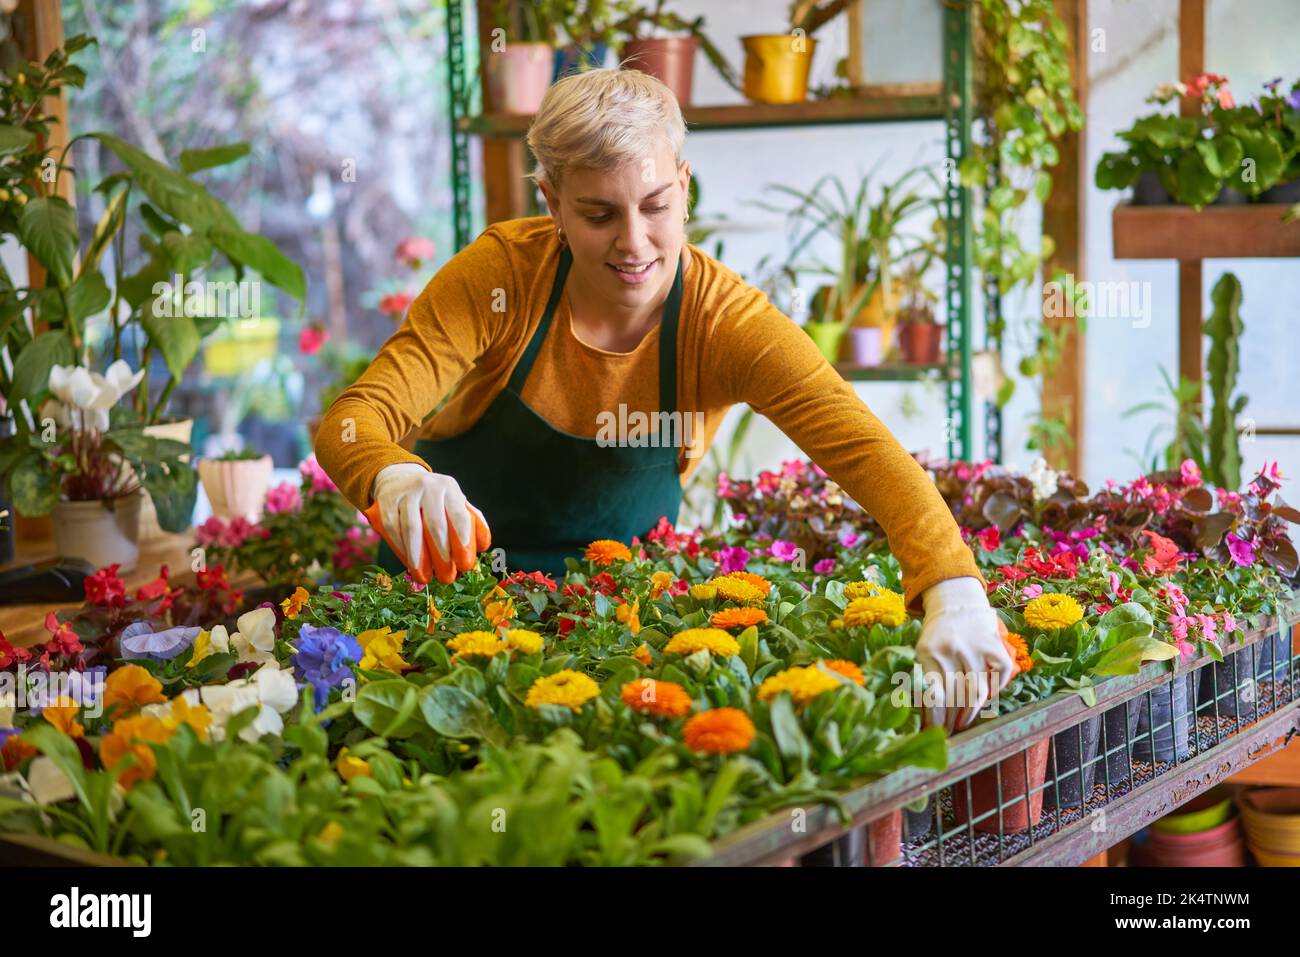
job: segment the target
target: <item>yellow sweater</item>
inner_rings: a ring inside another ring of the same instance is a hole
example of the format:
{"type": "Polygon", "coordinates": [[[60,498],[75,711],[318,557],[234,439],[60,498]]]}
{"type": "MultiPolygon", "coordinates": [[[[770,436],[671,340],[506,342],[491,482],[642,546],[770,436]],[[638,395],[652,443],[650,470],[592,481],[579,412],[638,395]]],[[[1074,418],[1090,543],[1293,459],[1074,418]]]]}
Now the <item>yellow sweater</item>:
{"type": "MultiPolygon", "coordinates": [[[[981,575],[935,485],[801,329],[731,270],[691,245],[679,322],[677,408],[703,414],[703,443],[681,457],[683,484],[688,480],[730,406],[743,402],[770,419],[880,523],[903,570],[907,604],[915,609],[920,594],[933,583],[955,577],[981,575]]],[[[357,382],[341,394],[324,416],[315,441],[318,460],[353,504],[366,508],[376,474],[391,463],[423,461],[397,444],[459,383],[456,393],[422,428],[421,436],[436,439],[458,435],[479,419],[504,386],[541,319],[561,250],[550,218],[536,217],[495,223],[443,267],[414,301],[404,321],[357,382]]],[[[650,414],[658,410],[658,326],[630,353],[611,353],[586,344],[575,337],[566,298],[562,298],[521,397],[554,427],[578,435],[596,438],[601,414],[625,407],[650,414]]],[[[509,449],[502,449],[503,478],[509,475],[509,449]]]]}

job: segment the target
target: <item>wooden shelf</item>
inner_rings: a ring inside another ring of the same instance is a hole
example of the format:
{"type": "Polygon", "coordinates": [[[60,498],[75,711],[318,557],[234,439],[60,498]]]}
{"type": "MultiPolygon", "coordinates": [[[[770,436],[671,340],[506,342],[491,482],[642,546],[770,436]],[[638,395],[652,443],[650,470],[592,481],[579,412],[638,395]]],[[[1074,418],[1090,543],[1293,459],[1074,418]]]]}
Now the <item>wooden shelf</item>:
{"type": "Polygon", "coordinates": [[[1169,259],[1186,261],[1219,258],[1300,257],[1300,222],[1282,223],[1282,217],[1291,207],[1287,204],[1250,204],[1231,206],[1211,206],[1199,211],[1183,206],[1135,206],[1122,203],[1113,210],[1112,223],[1114,255],[1116,259],[1169,259]]]}
{"type": "MultiPolygon", "coordinates": [[[[941,93],[907,93],[815,100],[792,104],[743,104],[720,106],[690,106],[683,110],[689,129],[693,131],[754,129],[781,127],[942,120],[944,113],[941,93]]],[[[492,138],[518,138],[524,135],[532,119],[531,115],[482,114],[460,120],[460,128],[471,134],[492,138]]]]}
{"type": "Polygon", "coordinates": [[[941,381],[952,377],[952,373],[945,364],[921,364],[897,363],[866,367],[857,366],[847,363],[834,363],[835,368],[847,381],[911,381],[932,380],[941,381]]]}

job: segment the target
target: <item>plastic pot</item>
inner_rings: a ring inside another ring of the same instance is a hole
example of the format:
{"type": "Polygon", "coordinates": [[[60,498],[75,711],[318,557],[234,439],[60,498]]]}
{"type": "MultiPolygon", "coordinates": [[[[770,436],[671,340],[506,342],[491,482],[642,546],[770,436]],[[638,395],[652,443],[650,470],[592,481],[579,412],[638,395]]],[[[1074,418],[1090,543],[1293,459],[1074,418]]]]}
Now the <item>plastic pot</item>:
{"type": "Polygon", "coordinates": [[[565,76],[583,70],[603,67],[608,56],[609,46],[603,42],[597,42],[588,47],[582,47],[572,44],[554,51],[554,62],[553,79],[557,80],[565,76]]]}
{"type": "Polygon", "coordinates": [[[623,49],[624,68],[636,69],[655,77],[669,87],[681,106],[686,107],[691,101],[695,55],[698,44],[697,38],[693,36],[635,39],[626,43],[623,49]]]}
{"type": "Polygon", "coordinates": [[[1106,771],[1097,771],[1096,780],[1113,788],[1128,781],[1132,772],[1129,749],[1125,743],[1136,731],[1138,724],[1138,712],[1142,699],[1138,698],[1107,710],[1103,715],[1099,753],[1106,755],[1106,771]]]}
{"type": "Polygon", "coordinates": [[[741,38],[745,53],[743,87],[744,95],[752,101],[772,104],[804,102],[807,97],[808,79],[816,41],[809,37],[797,37],[787,34],[745,36],[741,38]]]}
{"type": "Polygon", "coordinates": [[[1300,201],[1300,177],[1288,181],[1278,183],[1261,193],[1259,201],[1265,203],[1293,204],[1300,201]]]}
{"type": "Polygon", "coordinates": [[[1048,754],[1043,803],[1049,809],[1057,807],[1058,794],[1061,808],[1082,806],[1092,790],[1099,765],[1097,759],[1102,727],[1102,717],[1098,716],[1053,736],[1048,754]]]}
{"type": "Polygon", "coordinates": [[[870,867],[887,866],[900,856],[903,820],[901,808],[856,828],[800,858],[799,865],[805,867],[867,867],[868,834],[870,838],[870,867]]]}
{"type": "Polygon", "coordinates": [[[240,515],[255,523],[261,518],[262,510],[273,467],[271,455],[265,455],[257,459],[231,460],[208,459],[200,460],[196,468],[214,513],[221,519],[228,521],[240,515]]]}
{"type": "Polygon", "coordinates": [[[844,332],[844,327],[838,322],[817,322],[809,321],[803,327],[825,357],[831,362],[835,362],[839,354],[840,345],[844,332]]]}
{"type": "Polygon", "coordinates": [[[918,812],[905,807],[903,813],[903,839],[909,843],[918,843],[926,839],[932,831],[934,820],[934,802],[935,798],[932,793],[926,800],[924,808],[918,812]]]}
{"type": "Polygon", "coordinates": [[[1194,704],[1197,699],[1199,670],[1174,677],[1170,684],[1160,686],[1150,691],[1150,707],[1146,706],[1149,697],[1145,694],[1138,698],[1138,719],[1133,754],[1135,760],[1145,762],[1152,761],[1152,729],[1154,729],[1154,760],[1163,763],[1186,759],[1191,753],[1191,740],[1195,721],[1194,704]]]}
{"type": "Polygon", "coordinates": [[[1214,788],[1205,794],[1201,795],[1152,824],[1153,832],[1165,834],[1196,834],[1210,831],[1218,827],[1234,815],[1231,795],[1222,788],[1214,788]]]}
{"type": "MultiPolygon", "coordinates": [[[[148,544],[165,538],[172,534],[162,529],[158,522],[156,510],[152,500],[146,492],[140,507],[139,527],[137,541],[142,544],[148,544]]],[[[155,438],[167,439],[190,444],[195,420],[191,418],[168,421],[148,426],[143,429],[144,435],[155,438]]],[[[189,456],[183,456],[184,461],[189,461],[189,456]]]]}
{"type": "Polygon", "coordinates": [[[1206,678],[1202,680],[1198,695],[1199,713],[1211,716],[1256,716],[1258,705],[1257,678],[1252,672],[1251,662],[1252,654],[1250,649],[1243,650],[1225,655],[1223,663],[1215,663],[1206,671],[1206,678]]]}
{"type": "Polygon", "coordinates": [[[111,503],[111,507],[100,501],[59,501],[54,507],[54,536],[59,557],[84,559],[99,568],[117,563],[120,572],[129,572],[137,567],[139,558],[138,535],[143,492],[138,492],[111,503]]]}
{"type": "Polygon", "coordinates": [[[1237,191],[1225,185],[1211,205],[1218,206],[1235,206],[1247,204],[1250,200],[1246,194],[1237,191]]]}
{"type": "Polygon", "coordinates": [[[900,348],[907,362],[918,364],[937,364],[940,360],[940,351],[942,327],[934,322],[908,322],[900,325],[897,330],[900,348]]]}
{"type": "Polygon", "coordinates": [[[548,44],[508,42],[502,51],[488,53],[485,64],[491,108],[494,112],[513,115],[531,115],[537,111],[551,82],[555,67],[554,51],[548,44]]]}
{"type": "Polygon", "coordinates": [[[969,796],[964,783],[959,782],[952,787],[953,803],[957,824],[975,818],[974,829],[983,832],[998,832],[1000,822],[1003,833],[1012,833],[1024,830],[1040,821],[1043,802],[1043,792],[1050,738],[1032,744],[1025,750],[971,776],[969,780],[969,796]],[[1000,813],[992,813],[999,805],[999,776],[1002,809],[1000,813]]]}
{"type": "Polygon", "coordinates": [[[1169,205],[1173,203],[1172,198],[1164,188],[1157,173],[1150,171],[1143,171],[1139,176],[1133,187],[1133,193],[1132,204],[1144,206],[1149,205],[1169,205]]]}
{"type": "Polygon", "coordinates": [[[849,361],[860,367],[878,366],[882,363],[884,355],[884,346],[883,329],[876,328],[852,327],[848,330],[847,339],[849,347],[849,361]]]}

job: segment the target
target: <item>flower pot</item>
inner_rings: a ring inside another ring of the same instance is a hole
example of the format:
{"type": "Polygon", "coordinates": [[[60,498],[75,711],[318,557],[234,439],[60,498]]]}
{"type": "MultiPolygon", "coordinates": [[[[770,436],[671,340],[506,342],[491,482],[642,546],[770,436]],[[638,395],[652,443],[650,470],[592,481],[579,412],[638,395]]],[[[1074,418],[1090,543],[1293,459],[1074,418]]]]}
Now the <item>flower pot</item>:
{"type": "Polygon", "coordinates": [[[1085,721],[1075,727],[1054,735],[1047,759],[1046,786],[1043,800],[1044,806],[1050,809],[1059,806],[1065,808],[1082,806],[1091,793],[1099,765],[1097,758],[1103,719],[1099,716],[1085,721]]]}
{"type": "Polygon", "coordinates": [[[1133,193],[1132,204],[1141,206],[1152,205],[1171,205],[1173,201],[1161,182],[1158,174],[1151,171],[1143,171],[1139,176],[1133,187],[1133,193]]]}
{"type": "Polygon", "coordinates": [[[1170,684],[1158,686],[1150,692],[1150,708],[1145,694],[1138,698],[1138,721],[1133,751],[1134,760],[1145,762],[1152,761],[1152,729],[1154,729],[1154,761],[1164,763],[1186,759],[1191,753],[1191,739],[1195,721],[1194,706],[1197,696],[1199,670],[1174,677],[1170,684]]]}
{"type": "Polygon", "coordinates": [[[1136,732],[1140,699],[1134,699],[1105,711],[1103,716],[1099,751],[1106,757],[1106,770],[1097,772],[1094,780],[1113,788],[1127,782],[1132,772],[1129,749],[1126,743],[1136,732]]]}
{"type": "Polygon", "coordinates": [[[1221,787],[1216,787],[1190,801],[1176,810],[1153,822],[1153,833],[1190,835],[1211,831],[1226,822],[1233,814],[1232,796],[1221,787]]]}
{"type": "Polygon", "coordinates": [[[132,571],[139,564],[138,528],[144,493],[138,490],[131,495],[117,500],[110,507],[99,501],[59,501],[54,508],[54,536],[59,557],[83,559],[98,568],[118,563],[120,572],[132,571]]]}
{"type": "Polygon", "coordinates": [[[808,334],[828,361],[833,362],[837,361],[841,342],[844,332],[843,326],[837,322],[810,322],[805,323],[804,328],[808,334]]]}
{"type": "Polygon", "coordinates": [[[1180,833],[1160,830],[1153,827],[1148,833],[1144,856],[1147,866],[1183,867],[1245,867],[1245,848],[1240,821],[1235,814],[1215,825],[1202,831],[1180,833]]]}
{"type": "Polygon", "coordinates": [[[1217,702],[1217,714],[1221,716],[1242,716],[1255,719],[1259,708],[1259,682],[1284,679],[1286,675],[1286,639],[1284,635],[1280,642],[1275,638],[1264,640],[1249,648],[1224,655],[1223,663],[1213,663],[1211,670],[1214,680],[1202,679],[1198,697],[1199,714],[1214,716],[1217,702]]]}
{"type": "Polygon", "coordinates": [[[565,76],[587,69],[601,68],[608,57],[609,45],[603,42],[597,42],[587,48],[572,44],[554,51],[554,62],[553,79],[557,80],[565,76]]]}
{"type": "Polygon", "coordinates": [[[845,338],[848,348],[847,360],[859,367],[869,367],[881,365],[884,357],[884,334],[881,328],[852,327],[845,338]]]}
{"type": "Polygon", "coordinates": [[[1248,196],[1225,185],[1211,205],[1217,206],[1232,206],[1245,205],[1250,201],[1248,196]]]}
{"type": "Polygon", "coordinates": [[[230,460],[206,459],[199,461],[197,471],[213,511],[219,518],[228,521],[240,515],[253,522],[260,520],[264,500],[273,468],[271,455],[265,455],[257,459],[230,460]]]}
{"type": "Polygon", "coordinates": [[[1255,645],[1255,674],[1258,682],[1279,682],[1288,680],[1290,673],[1289,662],[1291,654],[1291,640],[1285,632],[1263,641],[1255,645]]]}
{"type": "MultiPolygon", "coordinates": [[[[140,508],[138,543],[147,545],[165,538],[172,534],[162,529],[158,523],[156,509],[150,496],[146,492],[140,508]]],[[[190,444],[194,422],[191,417],[147,426],[143,430],[145,435],[156,438],[169,439],[190,444]]],[[[189,457],[185,455],[184,460],[188,461],[189,457]]]]}
{"type": "Polygon", "coordinates": [[[892,812],[867,823],[865,830],[868,836],[869,866],[878,867],[889,865],[898,859],[901,853],[901,846],[903,823],[903,810],[897,809],[892,812]]]}
{"type": "Polygon", "coordinates": [[[773,104],[803,102],[807,97],[808,79],[816,41],[808,37],[798,37],[788,34],[752,35],[741,38],[745,53],[743,88],[744,95],[752,101],[773,104]]]}
{"type": "Polygon", "coordinates": [[[500,52],[489,53],[486,62],[489,101],[493,112],[512,115],[531,115],[537,111],[551,82],[555,66],[554,51],[548,44],[508,42],[500,52]]]}
{"type": "Polygon", "coordinates": [[[1291,204],[1300,202],[1300,177],[1287,181],[1277,183],[1260,194],[1259,201],[1263,203],[1291,204]]]}
{"type": "Polygon", "coordinates": [[[1039,822],[1043,804],[1043,785],[1045,778],[1050,739],[1046,738],[994,765],[972,775],[969,780],[969,795],[965,783],[959,782],[951,787],[956,823],[962,823],[975,818],[974,829],[978,831],[998,833],[1000,823],[1003,834],[1021,831],[1039,822]],[[1000,802],[1003,807],[1000,813],[996,812],[1000,802]],[[999,777],[1001,799],[999,803],[999,777]]]}
{"type": "Polygon", "coordinates": [[[901,325],[898,330],[899,344],[906,361],[910,363],[931,365],[940,362],[940,351],[942,327],[936,323],[928,322],[909,322],[901,325]]]}
{"type": "Polygon", "coordinates": [[[916,844],[925,840],[932,831],[934,819],[934,805],[935,797],[933,793],[926,798],[924,809],[917,812],[905,806],[903,812],[903,840],[910,844],[916,844]]]}
{"type": "Polygon", "coordinates": [[[691,100],[693,80],[693,68],[698,42],[695,36],[635,39],[625,44],[623,50],[624,68],[636,69],[655,77],[668,86],[681,106],[688,106],[691,100]]]}
{"type": "Polygon", "coordinates": [[[801,857],[798,865],[802,867],[864,867],[866,855],[866,828],[858,827],[801,857]]]}

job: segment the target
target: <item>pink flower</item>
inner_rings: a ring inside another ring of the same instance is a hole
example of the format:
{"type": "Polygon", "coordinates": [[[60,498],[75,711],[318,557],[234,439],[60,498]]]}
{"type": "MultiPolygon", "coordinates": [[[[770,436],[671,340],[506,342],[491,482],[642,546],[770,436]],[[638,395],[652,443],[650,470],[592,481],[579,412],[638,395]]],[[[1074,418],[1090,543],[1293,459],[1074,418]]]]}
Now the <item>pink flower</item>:
{"type": "Polygon", "coordinates": [[[996,526],[991,526],[978,532],[976,536],[979,540],[983,551],[995,551],[1000,545],[1000,529],[996,526]]]}
{"type": "Polygon", "coordinates": [[[406,313],[413,301],[413,296],[407,292],[389,294],[383,297],[378,304],[379,311],[395,321],[400,319],[406,313]]]}
{"type": "Polygon", "coordinates": [[[1176,644],[1181,656],[1183,660],[1188,660],[1194,656],[1195,650],[1193,645],[1185,640],[1180,639],[1176,644]]]}
{"type": "Polygon", "coordinates": [[[1239,626],[1234,617],[1229,611],[1224,613],[1223,629],[1225,634],[1229,634],[1239,630],[1239,626]]]}
{"type": "Polygon", "coordinates": [[[717,496],[720,498],[729,498],[732,493],[731,483],[727,473],[724,471],[718,473],[717,484],[717,496]]]}
{"type": "Polygon", "coordinates": [[[1252,543],[1229,532],[1226,537],[1229,552],[1232,559],[1238,566],[1246,567],[1252,565],[1255,559],[1254,547],[1252,543]]]}
{"type": "Polygon", "coordinates": [[[1171,614],[1168,619],[1171,626],[1171,631],[1174,637],[1178,642],[1182,642],[1186,640],[1192,619],[1181,614],[1171,614]]]}
{"type": "Polygon", "coordinates": [[[842,547],[847,548],[852,548],[859,540],[860,536],[850,531],[844,531],[839,537],[839,542],[842,547]]]}
{"type": "Polygon", "coordinates": [[[1202,634],[1207,640],[1214,641],[1217,637],[1216,625],[1213,617],[1199,612],[1196,616],[1201,628],[1202,634]]]}
{"type": "Polygon", "coordinates": [[[243,516],[238,516],[229,523],[228,531],[236,546],[240,545],[249,538],[255,535],[261,536],[262,529],[250,522],[243,516]]]}
{"type": "Polygon", "coordinates": [[[776,561],[791,561],[799,554],[800,550],[793,542],[782,540],[776,540],[769,549],[769,553],[776,561]]]}
{"type": "Polygon", "coordinates": [[[746,548],[739,546],[733,547],[729,546],[721,549],[719,558],[719,562],[724,572],[744,571],[751,554],[746,548]]]}
{"type": "Polygon", "coordinates": [[[1032,584],[1025,586],[1022,590],[1022,596],[1029,601],[1042,595],[1043,590],[1041,584],[1032,584]]]}
{"type": "Polygon", "coordinates": [[[298,342],[300,352],[304,355],[313,355],[319,352],[329,338],[328,333],[323,327],[316,325],[305,326],[300,332],[298,342]]]}
{"type": "Polygon", "coordinates": [[[816,574],[823,575],[827,575],[833,572],[835,565],[835,560],[827,558],[819,561],[814,564],[813,569],[816,574]]]}
{"type": "Polygon", "coordinates": [[[298,511],[302,505],[301,495],[298,486],[286,481],[270,489],[267,493],[265,503],[265,508],[268,513],[273,514],[298,511]]]}
{"type": "Polygon", "coordinates": [[[1166,595],[1172,604],[1185,607],[1189,602],[1187,597],[1179,585],[1173,584],[1169,584],[1165,590],[1166,595]]]}
{"type": "Polygon", "coordinates": [[[1109,581],[1111,593],[1118,594],[1120,587],[1120,578],[1118,574],[1114,572],[1109,572],[1109,581]]]}
{"type": "Polygon", "coordinates": [[[413,269],[419,268],[421,261],[433,258],[437,248],[432,240],[422,237],[411,237],[401,241],[398,245],[395,252],[396,258],[413,269]]]}
{"type": "Polygon", "coordinates": [[[1219,488],[1216,491],[1216,495],[1220,508],[1227,511],[1240,505],[1241,498],[1238,493],[1219,488]]]}
{"type": "Polygon", "coordinates": [[[314,453],[300,464],[299,469],[301,475],[305,478],[310,479],[313,493],[338,491],[337,487],[319,464],[315,455],[314,453]]]}
{"type": "Polygon", "coordinates": [[[1234,99],[1227,86],[1219,87],[1218,94],[1218,100],[1219,104],[1223,109],[1228,110],[1233,109],[1235,105],[1234,99]]]}
{"type": "Polygon", "coordinates": [[[210,546],[219,542],[225,531],[225,523],[218,517],[213,515],[196,528],[196,538],[200,545],[210,546]]]}
{"type": "Polygon", "coordinates": [[[1189,458],[1184,460],[1181,464],[1180,469],[1180,481],[1183,486],[1196,486],[1201,484],[1202,476],[1198,466],[1195,461],[1189,458]]]}

